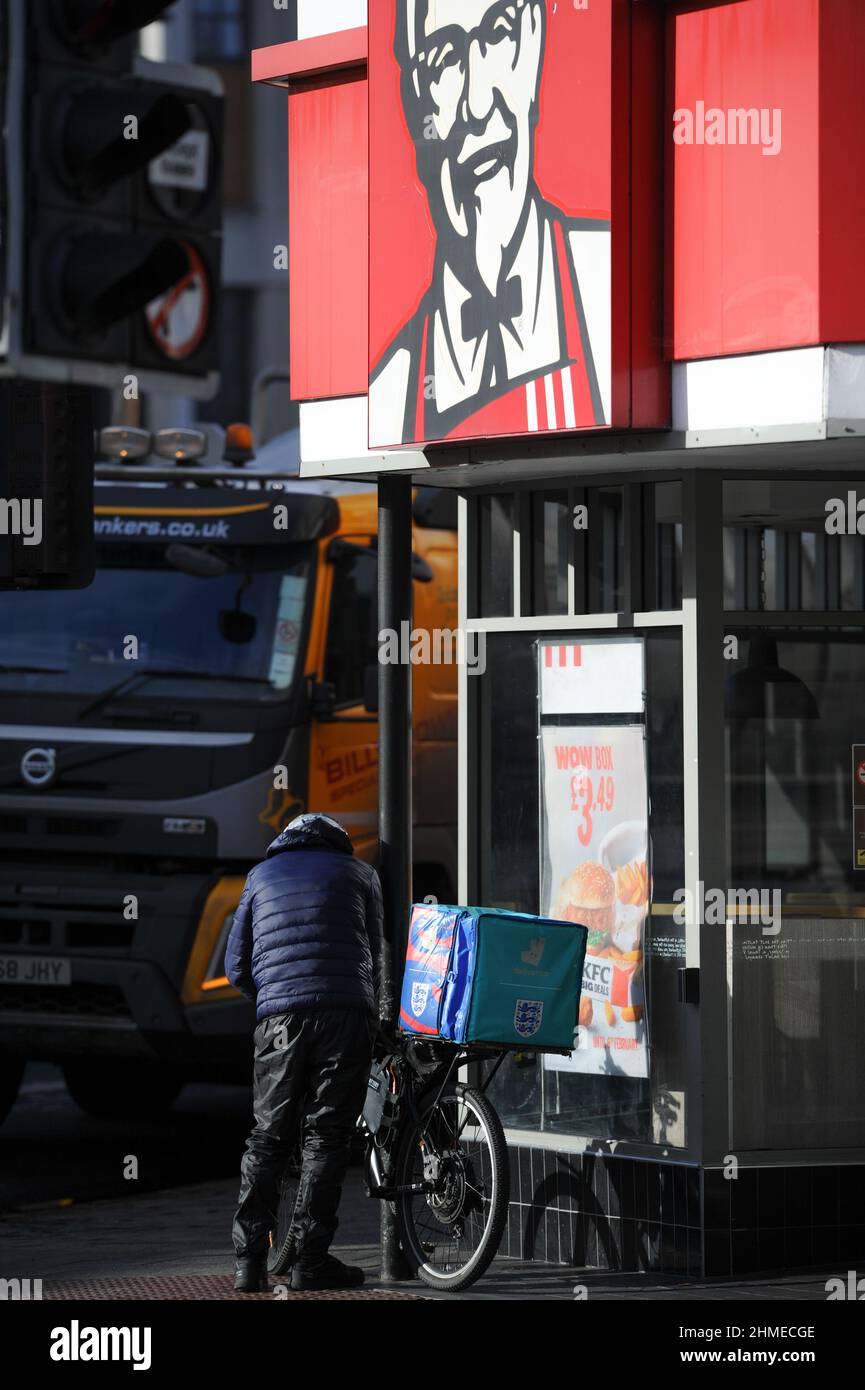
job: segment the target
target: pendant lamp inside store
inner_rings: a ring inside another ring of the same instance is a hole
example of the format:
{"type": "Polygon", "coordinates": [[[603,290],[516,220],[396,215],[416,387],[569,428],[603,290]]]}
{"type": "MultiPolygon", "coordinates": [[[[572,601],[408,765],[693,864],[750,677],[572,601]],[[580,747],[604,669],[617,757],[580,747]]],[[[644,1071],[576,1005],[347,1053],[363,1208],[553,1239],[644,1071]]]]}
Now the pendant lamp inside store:
{"type": "Polygon", "coordinates": [[[727,679],[725,690],[725,710],[728,720],[805,719],[819,719],[819,711],[815,697],[805,683],[797,676],[779,666],[777,642],[770,637],[751,638],[747,667],[727,679]]]}

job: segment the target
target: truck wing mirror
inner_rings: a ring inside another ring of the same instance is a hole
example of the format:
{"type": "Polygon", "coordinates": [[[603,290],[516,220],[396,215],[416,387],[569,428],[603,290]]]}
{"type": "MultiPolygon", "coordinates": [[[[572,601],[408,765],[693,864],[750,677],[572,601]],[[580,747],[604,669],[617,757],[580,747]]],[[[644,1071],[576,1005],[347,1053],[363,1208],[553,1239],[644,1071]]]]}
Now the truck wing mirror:
{"type": "MultiPolygon", "coordinates": [[[[354,558],[360,555],[365,555],[377,560],[378,556],[378,538],[374,538],[372,544],[365,546],[337,537],[330,544],[327,551],[327,562],[333,564],[337,564],[344,560],[354,558]]],[[[430,583],[434,577],[433,569],[417,552],[413,552],[411,559],[411,573],[414,580],[421,583],[430,583]]]]}
{"type": "Polygon", "coordinates": [[[319,682],[313,681],[310,685],[310,710],[313,718],[322,721],[330,721],[334,719],[336,706],[336,693],[335,686],[329,682],[319,682]]]}
{"type": "Polygon", "coordinates": [[[412,577],[416,582],[423,583],[428,583],[432,582],[434,575],[433,571],[427,562],[420,555],[415,552],[412,556],[411,569],[412,577]]]}
{"type": "Polygon", "coordinates": [[[327,551],[327,562],[333,564],[337,564],[344,560],[364,555],[376,558],[377,552],[374,546],[360,544],[338,537],[329,544],[327,551]]]}

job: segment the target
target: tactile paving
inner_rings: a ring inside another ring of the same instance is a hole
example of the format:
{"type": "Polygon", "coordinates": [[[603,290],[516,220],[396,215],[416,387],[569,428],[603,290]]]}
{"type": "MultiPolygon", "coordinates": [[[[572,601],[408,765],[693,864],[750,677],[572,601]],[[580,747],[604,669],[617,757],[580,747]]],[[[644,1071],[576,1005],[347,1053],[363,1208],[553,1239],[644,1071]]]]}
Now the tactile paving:
{"type": "Polygon", "coordinates": [[[358,1289],[317,1292],[293,1292],[277,1278],[272,1278],[270,1292],[252,1295],[234,1293],[232,1275],[202,1274],[198,1275],[172,1275],[52,1281],[43,1281],[43,1299],[61,1301],[183,1301],[318,1300],[422,1300],[424,1295],[364,1287],[358,1289]]]}

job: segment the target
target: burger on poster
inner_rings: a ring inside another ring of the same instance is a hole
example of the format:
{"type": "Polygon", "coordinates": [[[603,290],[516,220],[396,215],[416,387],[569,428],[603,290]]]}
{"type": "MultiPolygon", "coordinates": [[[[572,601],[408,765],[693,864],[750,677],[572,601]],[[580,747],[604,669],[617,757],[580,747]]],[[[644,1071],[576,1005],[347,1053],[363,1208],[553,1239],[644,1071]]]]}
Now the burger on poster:
{"type": "MultiPolygon", "coordinates": [[[[603,1018],[608,1028],[638,1022],[642,1015],[642,1006],[636,993],[641,972],[642,932],[648,907],[649,883],[646,825],[638,822],[626,822],[614,828],[601,842],[599,860],[583,861],[562,881],[552,914],[561,920],[583,923],[588,929],[587,953],[592,956],[610,958],[617,962],[617,968],[626,970],[631,981],[629,1005],[617,1010],[609,1000],[604,1001],[603,1018]]],[[[590,1027],[595,1020],[593,1000],[585,993],[580,1002],[579,1021],[580,1027],[590,1027]]]]}
{"type": "Polygon", "coordinates": [[[580,923],[588,928],[588,949],[594,952],[606,945],[615,926],[616,912],[616,885],[612,873],[597,861],[584,861],[562,882],[552,915],[559,920],[580,923]]]}

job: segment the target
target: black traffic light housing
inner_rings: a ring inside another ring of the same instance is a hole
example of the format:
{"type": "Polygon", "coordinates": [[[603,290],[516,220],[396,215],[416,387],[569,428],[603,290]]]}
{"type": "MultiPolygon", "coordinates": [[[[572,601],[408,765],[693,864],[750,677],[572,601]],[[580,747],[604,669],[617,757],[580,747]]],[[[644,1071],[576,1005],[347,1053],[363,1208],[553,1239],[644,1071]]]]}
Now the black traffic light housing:
{"type": "Polygon", "coordinates": [[[128,40],[142,28],[162,16],[175,0],[42,0],[42,4],[50,11],[51,29],[65,49],[74,51],[89,61],[118,62],[129,55],[120,46],[120,41],[128,40]]]}
{"type": "Polygon", "coordinates": [[[211,396],[218,386],[218,300],[221,265],[221,182],[222,100],[220,79],[205,69],[151,62],[136,56],[137,30],[171,8],[169,0],[7,0],[10,58],[5,74],[8,155],[4,204],[8,235],[7,283],[22,290],[9,298],[10,312],[0,342],[0,373],[78,381],[117,388],[134,374],[140,390],[176,390],[199,397],[211,396]],[[24,81],[17,85],[11,68],[18,58],[24,81]]]}

